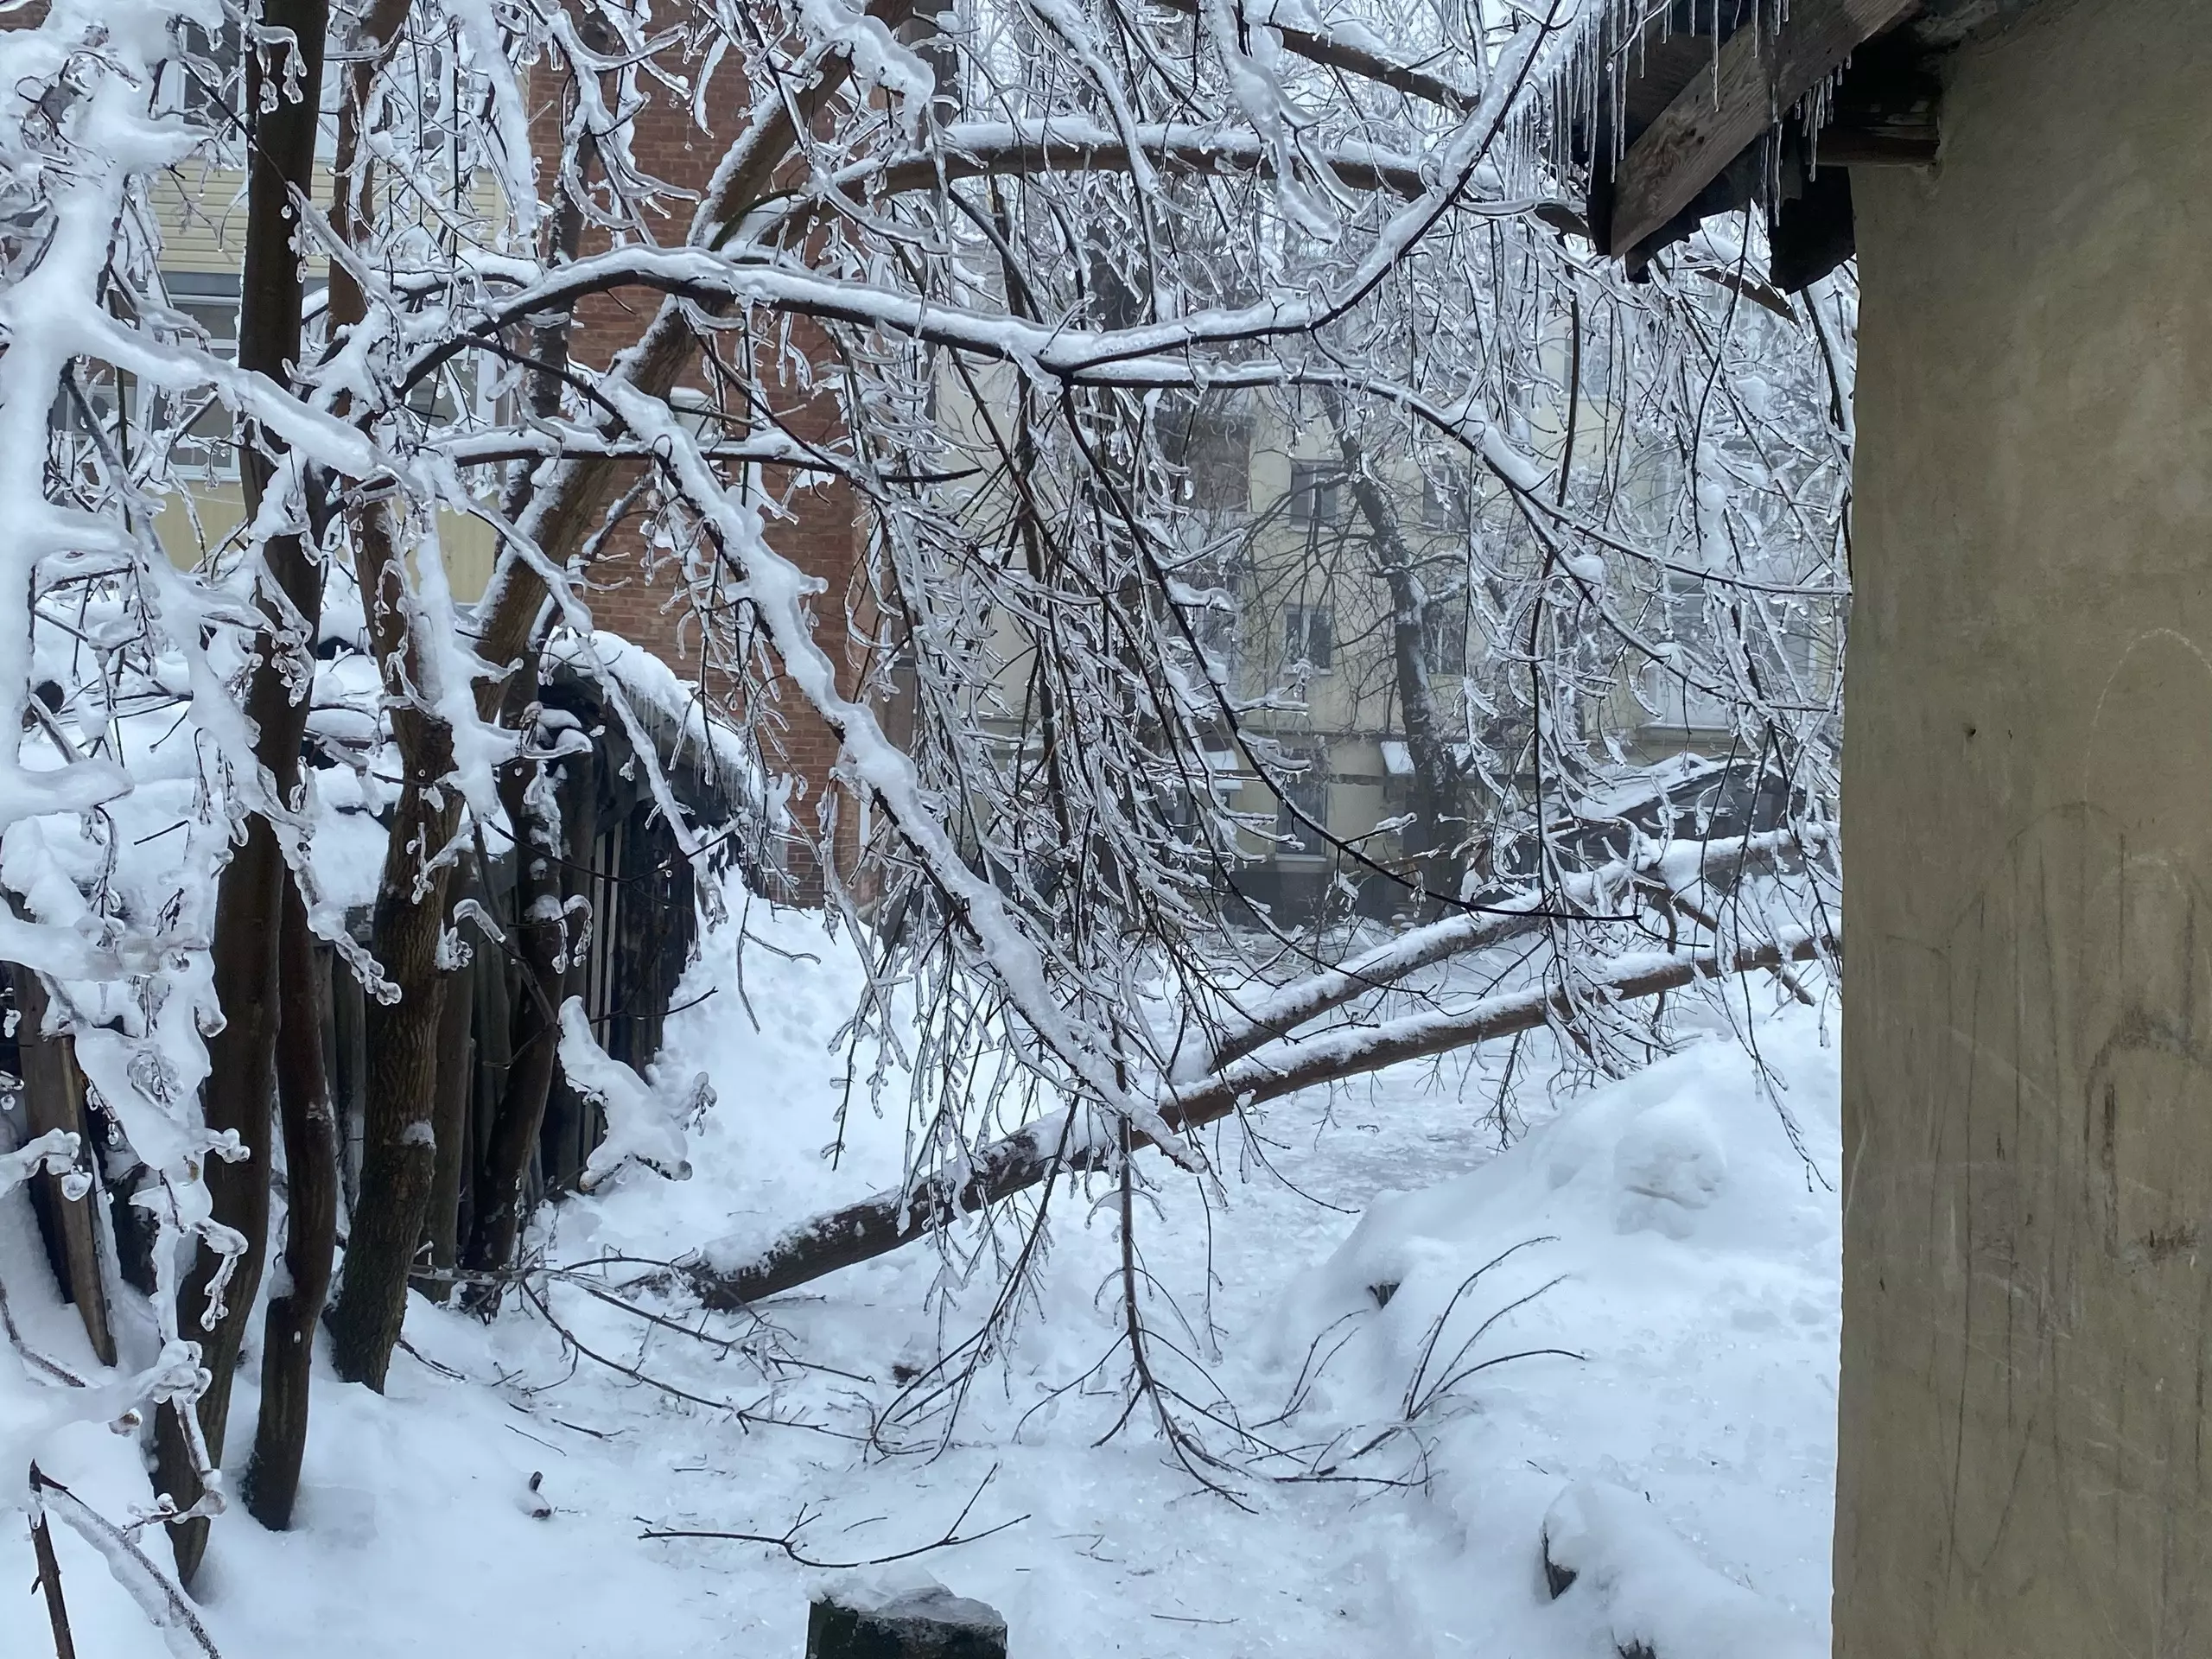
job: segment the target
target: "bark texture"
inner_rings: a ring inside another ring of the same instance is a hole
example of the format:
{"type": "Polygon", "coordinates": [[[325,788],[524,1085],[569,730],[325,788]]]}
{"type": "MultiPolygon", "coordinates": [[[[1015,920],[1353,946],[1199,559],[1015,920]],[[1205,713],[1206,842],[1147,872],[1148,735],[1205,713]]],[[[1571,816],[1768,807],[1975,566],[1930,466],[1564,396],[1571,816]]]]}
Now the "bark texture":
{"type": "Polygon", "coordinates": [[[249,1510],[264,1527],[281,1531],[289,1527],[308,1434],[314,1339],[329,1287],[334,1255],[339,1185],[337,1124],[327,1082],[314,943],[304,903],[295,884],[287,881],[279,948],[282,1003],[276,1053],[276,1073],[287,1172],[286,1289],[268,1300],[261,1366],[262,1396],[252,1457],[242,1486],[249,1510]]]}
{"type": "MultiPolygon", "coordinates": [[[[424,1229],[430,1274],[422,1283],[423,1293],[434,1301],[447,1302],[452,1292],[451,1271],[458,1265],[461,1240],[461,1202],[471,1173],[470,1112],[476,975],[472,965],[448,970],[442,990],[434,1128],[436,1141],[432,1192],[424,1229]]],[[[475,883],[463,882],[454,897],[475,892],[475,883]]]]}
{"type": "MultiPolygon", "coordinates": [[[[464,1266],[477,1271],[496,1270],[512,1263],[523,1219],[525,1179],[537,1145],[557,1062],[557,1012],[563,991],[567,936],[560,820],[551,793],[553,785],[535,763],[524,762],[510,768],[500,786],[509,823],[518,827],[514,915],[511,933],[519,947],[521,991],[512,1016],[512,1052],[481,1173],[464,1266]]],[[[498,1306],[498,1287],[488,1284],[471,1291],[471,1303],[487,1312],[498,1306]]]]}
{"type": "MultiPolygon", "coordinates": [[[[334,1363],[340,1377],[382,1391],[391,1356],[402,1332],[410,1278],[429,1211],[435,1167],[435,1110],[444,982],[438,963],[450,861],[447,857],[458,825],[461,801],[448,780],[454,765],[450,729],[410,707],[394,710],[394,726],[411,728],[401,752],[410,758],[374,909],[374,950],[399,996],[391,1003],[372,1000],[367,1011],[368,1061],[360,1199],[353,1220],[337,1296],[329,1314],[334,1363]]],[[[378,604],[386,626],[404,627],[395,606],[378,604]]]]}
{"type": "MultiPolygon", "coordinates": [[[[246,1238],[216,1317],[201,1313],[219,1262],[203,1249],[180,1294],[185,1331],[198,1327],[211,1384],[197,1408],[210,1459],[220,1459],[238,1355],[264,1267],[270,1202],[270,1100],[277,1022],[280,918],[288,877],[277,836],[265,816],[256,815],[219,881],[212,957],[214,986],[226,1024],[211,1039],[202,1113],[211,1131],[236,1130],[248,1154],[241,1162],[211,1161],[206,1172],[216,1218],[246,1238]]],[[[328,16],[326,0],[268,0],[263,23],[290,33],[296,46],[272,81],[262,53],[245,54],[245,110],[251,124],[238,344],[239,366],[287,384],[300,353],[303,294],[292,193],[310,194],[328,16]]],[[[297,787],[306,712],[305,685],[295,686],[311,653],[321,611],[321,570],[314,550],[292,536],[266,543],[261,604],[267,632],[247,691],[246,711],[257,730],[256,757],[282,807],[297,787]]],[[[156,1421],[156,1484],[186,1510],[199,1503],[205,1492],[181,1427],[167,1409],[156,1421]]],[[[250,522],[275,475],[272,463],[251,431],[241,433],[240,467],[250,522]]],[[[200,1516],[170,1527],[180,1578],[190,1586],[206,1548],[207,1518],[200,1516]]]]}

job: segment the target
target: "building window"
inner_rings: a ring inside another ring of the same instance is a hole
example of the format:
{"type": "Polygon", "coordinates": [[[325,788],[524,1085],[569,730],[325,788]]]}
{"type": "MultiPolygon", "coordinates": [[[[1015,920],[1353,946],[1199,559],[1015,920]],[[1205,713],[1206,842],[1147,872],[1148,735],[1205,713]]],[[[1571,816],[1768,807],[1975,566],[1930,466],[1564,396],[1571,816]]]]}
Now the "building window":
{"type": "Polygon", "coordinates": [[[1236,674],[1237,637],[1236,602],[1234,587],[1227,585],[1209,595],[1208,602],[1195,609],[1190,619],[1192,633],[1211,673],[1219,680],[1233,681],[1236,674]]]}
{"type": "Polygon", "coordinates": [[[226,16],[213,35],[194,23],[181,21],[177,26],[182,54],[168,65],[173,102],[196,125],[209,128],[225,138],[237,138],[236,124],[243,105],[244,52],[238,20],[226,16]]]}
{"type": "Polygon", "coordinates": [[[1273,780],[1278,801],[1275,825],[1279,853],[1317,855],[1325,850],[1315,828],[1325,829],[1329,821],[1329,786],[1325,772],[1325,757],[1318,752],[1285,756],[1285,772],[1273,780]]]}
{"type": "Polygon", "coordinates": [[[1693,577],[1670,575],[1659,598],[1666,639],[1673,649],[1674,662],[1656,661],[1645,664],[1639,676],[1639,690],[1653,726],[1686,733],[1723,734],[1733,728],[1736,709],[1721,695],[1730,674],[1729,657],[1708,611],[1704,585],[1693,577]]]}
{"type": "MultiPolygon", "coordinates": [[[[177,421],[188,423],[174,435],[169,452],[172,467],[180,474],[219,478],[236,475],[235,418],[230,409],[206,388],[177,393],[152,390],[147,397],[143,418],[149,429],[160,431],[177,421]]],[[[236,276],[170,272],[163,276],[170,308],[187,321],[186,338],[225,361],[236,360],[240,283],[236,276]]]]}
{"type": "Polygon", "coordinates": [[[1285,608],[1284,652],[1287,666],[1304,664],[1315,672],[1329,672],[1333,665],[1333,639],[1332,617],[1326,607],[1294,604],[1285,608]]]}
{"type": "Polygon", "coordinates": [[[1325,461],[1295,460],[1291,462],[1291,482],[1287,507],[1289,520],[1294,527],[1311,531],[1338,522],[1340,469],[1325,461]]]}
{"type": "Polygon", "coordinates": [[[1422,613],[1424,659],[1429,674],[1459,676],[1466,672],[1469,614],[1465,600],[1462,598],[1428,601],[1422,613]]]}
{"type": "Polygon", "coordinates": [[[1178,499],[1202,511],[1244,512],[1249,508],[1249,474],[1253,427],[1249,407],[1221,397],[1178,399],[1163,402],[1158,429],[1163,458],[1183,474],[1177,486],[1178,499]]]}
{"type": "Polygon", "coordinates": [[[1422,524],[1430,530],[1442,531],[1465,531],[1471,522],[1472,486],[1465,478],[1429,479],[1424,480],[1421,512],[1422,524]]]}

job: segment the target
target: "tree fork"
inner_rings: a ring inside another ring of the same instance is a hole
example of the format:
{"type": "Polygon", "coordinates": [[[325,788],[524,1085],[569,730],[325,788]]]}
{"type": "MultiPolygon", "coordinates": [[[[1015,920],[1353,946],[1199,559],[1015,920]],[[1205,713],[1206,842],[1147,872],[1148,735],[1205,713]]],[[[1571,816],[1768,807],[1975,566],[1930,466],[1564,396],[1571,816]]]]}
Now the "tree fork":
{"type": "MultiPolygon", "coordinates": [[[[980,1149],[956,1172],[944,1170],[793,1227],[749,1262],[725,1268],[698,1253],[677,1263],[678,1270],[708,1308],[730,1312],[889,1252],[934,1232],[953,1221],[1059,1175],[1108,1167],[1116,1152],[1113,1130],[1065,1135],[1065,1116],[1057,1113],[980,1149]]],[[[1162,1119],[1179,1135],[1220,1120],[1249,1105],[1576,1017],[1578,1002],[1563,991],[1541,987],[1485,999],[1457,1014],[1421,1014],[1377,1027],[1319,1033],[1302,1047],[1287,1043],[1279,1057],[1262,1051],[1174,1092],[1160,1105],[1162,1119]]],[[[1662,958],[1639,957],[1592,982],[1586,993],[1623,1001],[1653,996],[1701,981],[1759,971],[1833,953],[1836,941],[1826,935],[1796,934],[1723,953],[1709,950],[1662,958]]],[[[1139,1134],[1132,1146],[1155,1144],[1139,1134]]]]}
{"type": "MultiPolygon", "coordinates": [[[[209,1041],[209,1074],[203,1095],[203,1117],[211,1132],[236,1131],[248,1155],[238,1164],[211,1160],[207,1171],[214,1219],[243,1233],[247,1245],[226,1289],[222,1316],[207,1325],[200,1357],[212,1381],[196,1406],[209,1459],[219,1463],[238,1353],[259,1282],[266,1246],[270,1186],[270,1102],[277,1036],[278,944],[287,872],[276,835],[266,816],[249,819],[244,842],[219,877],[211,954],[214,987],[226,1024],[209,1041]]],[[[251,125],[238,360],[240,367],[287,385],[300,354],[303,298],[292,193],[310,194],[328,19],[327,0],[264,0],[263,24],[289,34],[293,46],[271,81],[260,50],[245,54],[245,114],[251,125]]],[[[267,634],[248,688],[245,709],[257,731],[255,758],[283,811],[298,784],[307,698],[295,699],[286,658],[292,613],[309,630],[296,648],[312,653],[321,607],[320,563],[296,536],[264,543],[265,582],[258,599],[267,634]]],[[[156,1486],[188,1510],[205,1496],[200,1472],[172,1407],[156,1418],[156,1486]]],[[[270,455],[245,432],[238,448],[249,524],[275,475],[270,455]]],[[[189,1586],[204,1553],[207,1521],[204,1516],[172,1524],[170,1534],[181,1580],[189,1586]]],[[[180,1313],[203,1306],[219,1262],[203,1249],[180,1294],[180,1313]]]]}
{"type": "MultiPolygon", "coordinates": [[[[777,175],[796,151],[799,133],[809,129],[853,74],[849,53],[839,53],[819,65],[812,82],[795,89],[763,124],[739,137],[717,178],[715,193],[696,216],[691,235],[715,245],[768,194],[777,175]]],[[[612,456],[585,456],[561,463],[536,493],[529,516],[545,557],[555,569],[566,569],[577,556],[621,486],[622,462],[612,456]]],[[[504,559],[480,609],[479,652],[495,667],[513,662],[527,650],[545,607],[546,585],[535,569],[512,554],[504,559]]],[[[696,341],[685,299],[665,298],[637,341],[617,359],[614,371],[647,397],[664,397],[673,388],[696,352],[696,341]]],[[[868,15],[894,25],[912,14],[912,0],[869,0],[868,15]]],[[[489,684],[479,687],[480,707],[488,719],[498,690],[489,684]]],[[[728,300],[700,307],[715,315],[730,308],[728,300]]]]}
{"type": "MultiPolygon", "coordinates": [[[[371,1007],[367,1123],[360,1195],[336,1300],[327,1317],[339,1375],[380,1390],[404,1322],[409,1281],[435,1183],[435,1039],[442,1010],[435,948],[444,925],[448,871],[439,860],[459,823],[451,729],[417,709],[403,706],[393,713],[393,734],[407,780],[388,838],[372,948],[399,995],[397,1004],[371,1007]]],[[[375,657],[394,696],[420,681],[409,664],[402,569],[388,507],[367,510],[356,526],[357,559],[375,657]]],[[[531,505],[543,551],[556,568],[567,568],[620,482],[620,461],[589,456],[556,467],[531,505]]],[[[477,651],[498,671],[525,655],[547,611],[548,588],[534,569],[510,554],[480,607],[477,651]]],[[[791,153],[798,128],[789,105],[738,143],[741,154],[702,218],[727,225],[759,198],[791,153]]],[[[378,57],[356,60],[340,108],[336,176],[340,234],[358,245],[370,194],[362,168],[361,107],[378,57]]],[[[696,345],[682,302],[667,301],[617,368],[651,395],[664,395],[690,361],[696,345]]],[[[839,54],[795,99],[801,121],[810,121],[852,74],[849,55],[839,54]]],[[[334,328],[361,321],[365,300],[350,277],[333,267],[331,315],[334,328]]],[[[368,27],[386,51],[405,16],[406,0],[379,0],[368,27]]],[[[504,694],[498,677],[475,687],[480,715],[491,720],[504,694]]],[[[887,0],[903,14],[907,0],[887,0]]]]}

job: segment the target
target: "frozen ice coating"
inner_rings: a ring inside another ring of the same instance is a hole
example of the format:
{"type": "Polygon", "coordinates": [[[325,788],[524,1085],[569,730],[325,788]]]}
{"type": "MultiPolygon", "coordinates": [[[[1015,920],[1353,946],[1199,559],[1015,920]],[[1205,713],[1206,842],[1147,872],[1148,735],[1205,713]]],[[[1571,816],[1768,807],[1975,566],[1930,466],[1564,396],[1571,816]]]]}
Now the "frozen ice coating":
{"type": "Polygon", "coordinates": [[[1835,1319],[1834,808],[1848,469],[1849,289],[1739,307],[1759,231],[1719,226],[1635,285],[1592,251],[1577,126],[1612,99],[1634,0],[1460,0],[1404,16],[1363,1],[704,1],[678,15],[612,0],[40,0],[0,39],[0,953],[29,1082],[0,1086],[0,1522],[45,1515],[60,1567],[43,1585],[87,1659],[796,1654],[815,1599],[971,1624],[1054,1659],[1591,1659],[1810,1651],[1824,1630],[1835,1319]]]}
{"type": "MultiPolygon", "coordinates": [[[[587,1190],[598,1186],[626,1162],[635,1161],[672,1179],[688,1179],[691,1173],[679,1112],[631,1067],[608,1055],[596,1040],[581,998],[570,996],[563,1003],[559,1014],[560,1056],[566,1077],[579,1091],[598,1103],[606,1116],[606,1136],[591,1153],[582,1179],[587,1190]]],[[[702,1072],[692,1081],[691,1109],[702,1112],[713,1104],[714,1093],[702,1072]]]]}

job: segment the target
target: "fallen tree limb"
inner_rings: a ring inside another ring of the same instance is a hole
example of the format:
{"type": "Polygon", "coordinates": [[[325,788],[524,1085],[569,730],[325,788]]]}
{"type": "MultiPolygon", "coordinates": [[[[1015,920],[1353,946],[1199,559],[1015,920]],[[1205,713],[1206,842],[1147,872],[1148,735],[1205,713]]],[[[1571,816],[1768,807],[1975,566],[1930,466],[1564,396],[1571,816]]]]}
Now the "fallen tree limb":
{"type": "MultiPolygon", "coordinates": [[[[1570,880],[1553,893],[1533,892],[1408,931],[1337,968],[1269,990],[1237,1008],[1216,1040],[1200,1074],[1215,1072],[1324,1014],[1445,961],[1535,932],[1561,914],[1589,915],[1635,892],[1647,895],[1656,888],[1663,902],[1679,902],[1682,893],[1668,880],[1664,868],[1677,849],[1656,847],[1639,861],[1619,860],[1570,880]]],[[[1694,883],[1721,888],[1802,849],[1796,831],[1777,830],[1710,843],[1699,862],[1694,883]]]]}
{"type": "MultiPolygon", "coordinates": [[[[1111,1121],[1079,1108],[1052,1114],[981,1149],[964,1163],[803,1223],[746,1258],[711,1245],[675,1264],[706,1306],[734,1310],[899,1249],[976,1211],[1058,1175],[1104,1168],[1115,1154],[1118,1133],[1111,1121]]],[[[1462,1009],[1425,1013],[1372,1025],[1344,1025],[1302,1039],[1278,1038],[1208,1077],[1178,1086],[1160,1103],[1160,1117],[1179,1135],[1271,1099],[1572,1018],[1578,1002],[1558,987],[1539,986],[1481,1000],[1462,1009]]],[[[1697,981],[1760,971],[1831,953],[1836,942],[1826,934],[1793,932],[1732,951],[1636,955],[1583,982],[1577,997],[1631,1001],[1682,988],[1697,981]]]]}

